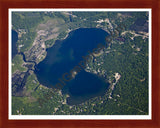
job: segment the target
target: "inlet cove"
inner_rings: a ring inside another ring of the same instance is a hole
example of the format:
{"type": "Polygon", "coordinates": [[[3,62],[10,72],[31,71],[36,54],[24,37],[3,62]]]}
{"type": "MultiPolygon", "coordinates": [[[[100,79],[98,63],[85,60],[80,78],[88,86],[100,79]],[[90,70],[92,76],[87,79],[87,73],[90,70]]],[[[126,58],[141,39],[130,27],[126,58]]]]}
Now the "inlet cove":
{"type": "Polygon", "coordinates": [[[87,66],[86,66],[89,60],[93,57],[92,54],[99,55],[103,47],[106,47],[107,42],[106,41],[106,36],[108,36],[107,32],[101,29],[95,28],[80,28],[70,32],[67,38],[63,40],[57,40],[54,45],[50,48],[47,49],[47,55],[45,59],[35,66],[35,73],[40,83],[48,87],[61,89],[63,94],[68,94],[69,96],[67,99],[67,104],[73,105],[75,104],[79,104],[89,99],[97,96],[104,95],[109,85],[109,83],[104,79],[95,74],[88,72],[87,71],[87,66]]]}

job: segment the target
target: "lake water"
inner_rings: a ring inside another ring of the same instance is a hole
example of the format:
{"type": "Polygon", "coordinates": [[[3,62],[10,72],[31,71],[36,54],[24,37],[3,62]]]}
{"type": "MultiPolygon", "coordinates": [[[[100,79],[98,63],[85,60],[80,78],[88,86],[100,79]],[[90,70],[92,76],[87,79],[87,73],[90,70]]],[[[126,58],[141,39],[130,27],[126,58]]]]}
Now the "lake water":
{"type": "MultiPolygon", "coordinates": [[[[69,33],[69,37],[64,40],[60,41],[56,41],[55,45],[47,50],[47,55],[45,59],[36,66],[35,74],[36,74],[38,79],[40,83],[48,87],[56,87],[54,86],[62,80],[62,75],[65,73],[69,73],[71,69],[78,65],[81,60],[83,60],[82,56],[85,56],[89,54],[89,51],[91,51],[95,48],[97,48],[97,45],[101,43],[105,45],[106,43],[105,38],[108,34],[108,33],[101,29],[93,28],[80,28],[69,33]]],[[[67,103],[71,105],[74,104],[79,104],[86,100],[91,99],[89,98],[104,94],[109,85],[108,83],[107,83],[101,78],[93,74],[86,72],[83,70],[77,74],[74,78],[66,82],[62,89],[62,92],[65,93],[69,94],[71,96],[67,99],[67,103]]]]}
{"type": "Polygon", "coordinates": [[[17,49],[16,43],[18,39],[18,33],[16,31],[12,30],[12,60],[17,53],[18,52],[17,49]]]}

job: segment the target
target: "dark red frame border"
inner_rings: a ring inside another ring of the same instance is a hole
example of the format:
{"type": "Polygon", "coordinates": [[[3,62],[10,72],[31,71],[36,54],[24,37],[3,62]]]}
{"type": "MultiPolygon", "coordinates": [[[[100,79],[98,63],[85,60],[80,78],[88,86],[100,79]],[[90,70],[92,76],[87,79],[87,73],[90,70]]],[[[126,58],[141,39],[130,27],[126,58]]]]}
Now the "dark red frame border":
{"type": "Polygon", "coordinates": [[[103,0],[54,0],[51,1],[47,0],[31,0],[33,1],[25,0],[16,0],[12,1],[8,0],[0,0],[0,128],[26,128],[30,127],[37,128],[35,127],[41,128],[43,127],[48,128],[55,127],[55,128],[59,127],[63,128],[70,127],[77,127],[82,128],[87,127],[87,128],[91,127],[95,128],[104,127],[116,127],[120,128],[129,127],[156,128],[160,128],[160,70],[159,66],[160,62],[160,56],[159,58],[160,52],[159,53],[160,44],[159,46],[160,41],[158,40],[160,35],[160,24],[159,26],[160,20],[160,0],[132,0],[134,1],[126,0],[111,0],[107,1],[103,0]],[[8,18],[9,8],[151,8],[152,10],[152,120],[9,120],[8,117],[8,64],[9,66],[8,59],[8,29],[9,31],[8,22],[8,18]]]}

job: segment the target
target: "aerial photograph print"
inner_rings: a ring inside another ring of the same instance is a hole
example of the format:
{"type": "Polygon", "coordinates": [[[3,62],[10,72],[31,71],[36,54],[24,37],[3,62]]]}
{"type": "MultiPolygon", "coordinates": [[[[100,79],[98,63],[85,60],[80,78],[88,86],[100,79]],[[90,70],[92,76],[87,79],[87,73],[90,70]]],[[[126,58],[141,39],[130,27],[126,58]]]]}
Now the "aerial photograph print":
{"type": "Polygon", "coordinates": [[[84,115],[91,116],[96,116],[101,115],[105,118],[104,116],[121,115],[133,115],[146,116],[150,115],[150,72],[150,60],[151,54],[150,49],[151,43],[150,38],[150,18],[151,14],[149,9],[112,10],[98,9],[36,9],[10,9],[9,18],[10,27],[9,28],[10,37],[9,48],[9,61],[10,59],[9,70],[10,73],[9,78],[9,96],[10,100],[9,107],[11,116],[20,116],[30,115],[34,116],[47,115],[53,116],[57,115],[62,117],[66,115],[73,115],[80,116],[84,115]]]}

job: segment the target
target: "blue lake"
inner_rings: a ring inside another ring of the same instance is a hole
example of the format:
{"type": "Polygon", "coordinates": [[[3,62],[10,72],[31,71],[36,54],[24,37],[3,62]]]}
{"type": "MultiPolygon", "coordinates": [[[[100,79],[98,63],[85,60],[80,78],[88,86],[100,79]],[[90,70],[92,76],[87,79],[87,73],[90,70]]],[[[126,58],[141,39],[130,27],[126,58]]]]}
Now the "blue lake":
{"type": "Polygon", "coordinates": [[[64,74],[68,74],[70,73],[70,69],[71,71],[75,66],[79,66],[79,64],[83,59],[82,55],[83,56],[85,56],[89,54],[89,50],[91,53],[94,48],[97,48],[97,44],[101,44],[105,45],[106,43],[105,37],[109,34],[108,33],[101,29],[93,28],[80,28],[69,33],[69,36],[64,40],[60,41],[56,41],[55,45],[47,50],[47,55],[45,59],[37,65],[36,66],[35,74],[36,74],[38,79],[40,83],[48,87],[56,88],[58,84],[56,83],[61,83],[61,85],[63,85],[61,89],[62,93],[66,93],[70,95],[70,96],[71,97],[67,98],[67,103],[71,105],[74,104],[79,104],[93,97],[104,94],[109,85],[108,83],[107,83],[101,78],[93,74],[86,72],[82,67],[82,70],[76,74],[74,78],[70,79],[67,75],[65,75],[65,78],[71,80],[65,81],[63,75],[64,74]]]}
{"type": "Polygon", "coordinates": [[[18,39],[18,33],[16,31],[12,30],[12,60],[17,53],[18,52],[17,49],[16,43],[18,39]]]}

